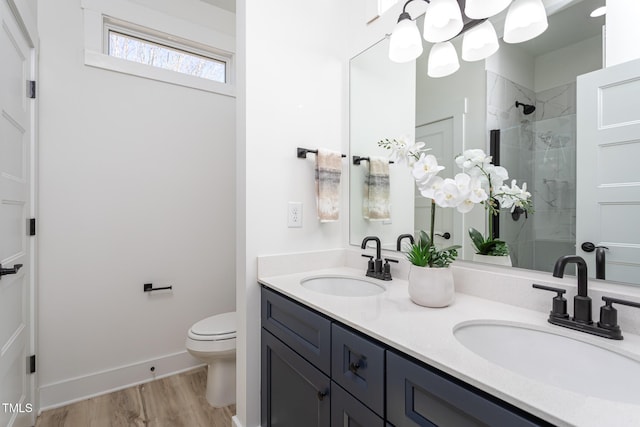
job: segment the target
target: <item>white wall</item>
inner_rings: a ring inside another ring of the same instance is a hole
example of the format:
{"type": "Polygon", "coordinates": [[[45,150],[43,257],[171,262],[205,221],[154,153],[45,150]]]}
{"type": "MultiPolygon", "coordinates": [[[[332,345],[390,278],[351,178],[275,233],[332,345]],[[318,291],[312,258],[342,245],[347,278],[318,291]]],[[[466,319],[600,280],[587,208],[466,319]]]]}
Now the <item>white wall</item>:
{"type": "Polygon", "coordinates": [[[635,59],[640,58],[640,45],[638,41],[640,38],[640,26],[637,24],[640,19],[640,3],[636,0],[607,0],[606,29],[606,66],[608,67],[635,59]]]}
{"type": "Polygon", "coordinates": [[[602,36],[597,36],[573,44],[539,56],[534,59],[535,76],[533,89],[537,92],[539,92],[570,83],[575,83],[576,76],[603,68],[602,43],[602,36]]]}
{"type": "MultiPolygon", "coordinates": [[[[148,369],[154,364],[157,377],[197,364],[184,350],[186,331],[193,322],[213,314],[235,309],[234,237],[234,137],[235,99],[230,97],[90,67],[83,65],[83,21],[80,0],[43,1],[37,6],[41,42],[39,91],[40,105],[39,326],[39,370],[43,408],[154,377],[148,369]],[[173,292],[149,295],[141,290],[147,281],[157,286],[173,285],[173,292]]],[[[193,26],[203,22],[201,1],[179,2],[183,19],[192,17],[193,26]]],[[[210,6],[206,12],[213,17],[219,10],[210,6]]]]}
{"type": "Polygon", "coordinates": [[[246,427],[259,425],[260,367],[260,291],[257,283],[256,256],[264,254],[342,248],[347,240],[348,216],[347,202],[348,164],[345,158],[342,183],[342,208],[339,222],[319,224],[315,211],[313,154],[306,160],[296,159],[296,147],[347,150],[347,77],[345,39],[344,4],[341,0],[315,1],[284,0],[277,2],[247,0],[237,4],[237,31],[246,33],[238,38],[239,69],[239,85],[244,87],[238,94],[240,108],[244,103],[245,112],[238,115],[239,172],[238,197],[244,195],[245,201],[238,206],[238,245],[243,248],[238,255],[238,311],[244,324],[238,335],[238,392],[237,419],[246,427]],[[287,201],[303,202],[303,228],[287,228],[287,201]]]}

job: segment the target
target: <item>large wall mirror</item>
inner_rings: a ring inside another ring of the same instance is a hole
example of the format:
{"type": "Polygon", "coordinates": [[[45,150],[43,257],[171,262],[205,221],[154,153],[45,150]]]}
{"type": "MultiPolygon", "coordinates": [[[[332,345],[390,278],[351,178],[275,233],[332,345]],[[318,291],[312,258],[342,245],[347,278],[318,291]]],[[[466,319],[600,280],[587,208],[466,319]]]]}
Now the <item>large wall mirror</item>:
{"type": "MultiPolygon", "coordinates": [[[[510,178],[526,183],[531,193],[535,212],[528,216],[502,211],[499,219],[500,237],[509,244],[513,267],[551,272],[556,259],[563,255],[576,253],[586,258],[596,256],[581,250],[581,242],[576,242],[576,188],[576,153],[579,149],[576,138],[576,77],[602,68],[604,17],[590,18],[590,12],[604,4],[604,0],[574,0],[565,2],[553,1],[553,8],[548,8],[549,28],[540,36],[528,42],[512,45],[501,42],[499,51],[487,60],[469,63],[461,61],[461,68],[453,75],[438,79],[426,77],[428,46],[415,63],[397,65],[388,59],[388,39],[383,39],[352,59],[350,65],[350,155],[362,157],[385,156],[389,153],[377,146],[378,140],[406,135],[428,144],[450,172],[444,176],[453,176],[457,172],[452,158],[466,148],[490,149],[492,133],[500,164],[508,169],[510,178]],[[526,106],[516,107],[516,101],[526,106]]],[[[406,166],[389,164],[389,218],[382,220],[372,220],[362,213],[368,162],[350,162],[350,244],[359,245],[365,235],[379,235],[385,249],[395,249],[398,235],[426,228],[426,205],[424,199],[415,196],[415,186],[406,166]]],[[[436,233],[450,238],[438,237],[438,244],[461,244],[461,259],[471,260],[473,254],[466,231],[471,226],[482,230],[486,221],[482,207],[477,207],[469,214],[461,215],[450,209],[440,209],[436,221],[436,233]]],[[[504,21],[504,13],[492,19],[499,35],[504,21]]],[[[640,280],[621,276],[607,279],[640,284],[640,280]]],[[[459,52],[461,41],[459,37],[453,41],[459,52]]]]}

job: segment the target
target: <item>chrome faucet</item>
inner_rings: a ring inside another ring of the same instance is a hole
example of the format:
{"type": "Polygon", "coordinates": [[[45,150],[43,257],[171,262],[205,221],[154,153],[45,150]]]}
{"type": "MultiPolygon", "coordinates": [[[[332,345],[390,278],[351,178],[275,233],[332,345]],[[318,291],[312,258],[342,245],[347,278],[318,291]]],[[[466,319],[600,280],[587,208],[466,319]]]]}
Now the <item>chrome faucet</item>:
{"type": "Polygon", "coordinates": [[[563,295],[567,290],[537,284],[533,284],[534,288],[555,292],[557,296],[553,298],[553,303],[548,322],[556,325],[565,327],[607,338],[620,340],[624,339],[617,321],[617,311],[612,305],[613,303],[640,308],[640,303],[605,296],[601,297],[605,303],[600,309],[600,321],[595,324],[592,320],[592,310],[591,299],[588,295],[587,276],[587,265],[583,258],[573,255],[568,255],[560,258],[556,261],[553,272],[554,277],[563,278],[565,268],[568,263],[575,263],[577,267],[578,293],[574,298],[574,315],[571,319],[567,313],[567,303],[563,295]]]}

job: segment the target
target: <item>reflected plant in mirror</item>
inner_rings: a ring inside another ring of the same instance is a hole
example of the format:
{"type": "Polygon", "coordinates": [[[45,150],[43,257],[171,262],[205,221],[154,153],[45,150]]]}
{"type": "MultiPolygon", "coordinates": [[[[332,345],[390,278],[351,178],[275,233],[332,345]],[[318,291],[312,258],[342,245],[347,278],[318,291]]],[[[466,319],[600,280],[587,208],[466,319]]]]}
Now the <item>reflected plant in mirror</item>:
{"type": "Polygon", "coordinates": [[[455,245],[442,249],[437,249],[434,241],[435,219],[436,206],[444,208],[456,208],[458,212],[463,213],[469,212],[476,204],[487,202],[489,195],[482,187],[482,175],[471,175],[465,172],[459,173],[453,178],[443,178],[437,175],[446,167],[439,165],[435,155],[427,154],[428,150],[423,142],[412,142],[405,137],[398,140],[394,139],[385,139],[378,142],[379,147],[391,150],[390,158],[399,164],[406,164],[410,169],[421,196],[431,200],[431,205],[429,222],[430,226],[428,235],[422,230],[417,242],[411,245],[408,257],[413,265],[433,267],[447,267],[457,256],[457,250],[460,246],[455,245]]]}
{"type": "Polygon", "coordinates": [[[495,263],[503,265],[511,265],[508,246],[504,241],[497,239],[494,233],[493,219],[498,216],[501,208],[509,209],[513,212],[517,209],[527,215],[534,212],[530,194],[527,190],[527,183],[523,183],[521,189],[513,179],[510,186],[503,184],[509,177],[507,169],[503,167],[492,164],[492,157],[487,155],[482,149],[471,149],[465,151],[455,159],[456,164],[479,182],[480,186],[479,190],[486,196],[481,203],[483,204],[487,213],[487,236],[483,236],[479,231],[474,228],[469,229],[469,235],[477,255],[504,258],[482,259],[486,262],[495,263]]]}

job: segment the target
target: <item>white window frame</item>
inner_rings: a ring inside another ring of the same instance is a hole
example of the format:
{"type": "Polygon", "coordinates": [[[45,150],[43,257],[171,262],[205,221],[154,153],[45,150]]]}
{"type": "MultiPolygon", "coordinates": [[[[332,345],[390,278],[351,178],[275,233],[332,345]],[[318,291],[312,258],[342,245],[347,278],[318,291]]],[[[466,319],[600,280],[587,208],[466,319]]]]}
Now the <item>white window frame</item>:
{"type": "Polygon", "coordinates": [[[85,65],[168,83],[229,96],[235,97],[234,76],[234,37],[133,3],[116,0],[103,1],[99,0],[81,0],[84,15],[85,45],[84,59],[85,65]],[[152,42],[170,46],[177,49],[218,60],[226,62],[226,82],[224,83],[185,74],[119,58],[108,55],[108,32],[110,28],[120,33],[152,42]]]}

